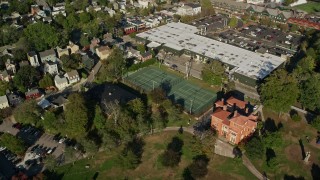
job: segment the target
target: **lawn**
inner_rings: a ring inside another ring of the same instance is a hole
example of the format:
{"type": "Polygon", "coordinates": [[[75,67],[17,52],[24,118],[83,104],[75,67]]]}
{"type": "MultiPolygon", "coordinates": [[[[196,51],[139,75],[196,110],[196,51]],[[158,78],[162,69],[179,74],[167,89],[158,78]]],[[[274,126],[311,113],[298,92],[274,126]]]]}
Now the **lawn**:
{"type": "Polygon", "coordinates": [[[320,12],[320,4],[319,2],[315,2],[309,1],[308,3],[296,6],[294,7],[297,9],[299,9],[307,12],[308,13],[313,13],[320,12]]]}
{"type": "MultiPolygon", "coordinates": [[[[98,154],[92,159],[84,159],[76,162],[74,165],[70,164],[59,167],[56,170],[57,174],[62,174],[64,175],[62,179],[95,179],[93,178],[102,179],[123,179],[127,177],[131,179],[181,179],[184,169],[191,163],[194,156],[198,154],[191,135],[186,133],[180,134],[177,132],[167,132],[163,133],[159,133],[145,137],[145,142],[144,151],[142,157],[142,163],[134,170],[129,170],[123,169],[117,165],[116,154],[117,149],[113,152],[102,152],[98,154]],[[178,167],[170,168],[163,167],[159,159],[159,155],[166,149],[167,145],[175,135],[183,139],[182,156],[178,167]],[[90,166],[88,169],[85,168],[86,164],[90,166]]],[[[209,158],[210,159],[208,167],[209,171],[205,179],[212,179],[212,177],[216,177],[218,179],[255,179],[255,177],[245,168],[240,160],[235,160],[212,154],[209,158]]]]}
{"type": "Polygon", "coordinates": [[[292,121],[288,115],[284,114],[280,116],[278,114],[264,108],[264,115],[268,122],[269,126],[273,126],[278,127],[282,126],[279,130],[285,142],[279,147],[273,149],[278,159],[279,166],[273,170],[267,167],[266,162],[266,157],[262,157],[258,159],[252,159],[253,163],[260,172],[266,172],[269,178],[274,179],[282,179],[286,177],[304,177],[304,179],[312,179],[314,174],[315,170],[320,174],[320,169],[318,169],[320,164],[320,146],[315,144],[316,134],[316,130],[314,129],[308,124],[303,120],[296,122],[292,121]],[[311,152],[311,156],[308,164],[305,164],[303,160],[302,149],[306,152],[311,152]],[[303,148],[301,146],[299,142],[300,138],[302,140],[303,148]],[[310,142],[307,142],[306,137],[307,135],[310,139],[310,142]]]}

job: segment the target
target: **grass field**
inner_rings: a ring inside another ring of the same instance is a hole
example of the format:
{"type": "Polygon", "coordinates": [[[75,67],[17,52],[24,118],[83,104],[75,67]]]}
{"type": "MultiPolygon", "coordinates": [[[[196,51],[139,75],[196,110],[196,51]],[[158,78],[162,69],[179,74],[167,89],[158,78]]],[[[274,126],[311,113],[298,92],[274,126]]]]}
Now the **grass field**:
{"type": "MultiPolygon", "coordinates": [[[[70,164],[59,167],[55,170],[59,174],[64,174],[62,179],[71,180],[79,180],[94,179],[93,177],[103,180],[108,179],[122,179],[126,178],[133,179],[182,179],[183,170],[192,162],[192,158],[197,154],[194,150],[194,146],[191,135],[185,133],[181,135],[176,132],[165,132],[145,137],[145,142],[144,151],[142,157],[142,163],[134,170],[129,170],[123,169],[117,165],[117,162],[115,153],[117,150],[110,152],[102,152],[98,154],[92,159],[86,159],[76,162],[74,165],[70,164]],[[181,161],[178,167],[170,168],[163,167],[158,158],[161,153],[166,149],[167,145],[174,136],[178,136],[183,140],[183,144],[181,161]],[[90,168],[86,169],[85,165],[90,165],[90,168]]],[[[209,173],[204,179],[211,179],[215,177],[214,179],[249,179],[251,180],[256,179],[243,165],[241,161],[228,158],[212,154],[208,165],[209,173]]]]}
{"type": "Polygon", "coordinates": [[[320,4],[319,2],[315,2],[309,1],[308,3],[300,5],[294,7],[295,9],[299,9],[307,12],[310,13],[320,12],[320,4]]]}
{"type": "Polygon", "coordinates": [[[135,85],[135,86],[139,87],[148,92],[157,87],[162,87],[166,91],[169,98],[175,102],[183,106],[188,113],[190,111],[195,114],[200,114],[209,109],[209,108],[213,103],[216,99],[216,94],[212,91],[203,88],[199,86],[172,73],[167,72],[155,67],[149,67],[140,70],[128,76],[125,81],[135,85]]]}
{"type": "Polygon", "coordinates": [[[281,122],[282,126],[280,132],[284,141],[283,145],[274,149],[276,155],[279,161],[279,164],[276,169],[270,170],[266,165],[266,160],[264,156],[259,159],[252,160],[253,163],[260,172],[266,172],[271,179],[284,179],[284,177],[296,177],[294,178],[302,177],[305,179],[314,179],[315,172],[318,172],[318,175],[320,175],[320,167],[319,169],[320,161],[320,146],[315,143],[317,133],[315,129],[313,128],[303,120],[299,122],[294,122],[285,114],[280,116],[276,113],[264,108],[264,114],[265,118],[274,123],[275,126],[278,126],[281,122]],[[299,143],[300,138],[303,144],[303,148],[305,152],[310,151],[311,155],[309,164],[305,164],[303,160],[302,153],[302,149],[299,143]],[[310,139],[310,142],[307,142],[306,137],[307,135],[310,139]]]}

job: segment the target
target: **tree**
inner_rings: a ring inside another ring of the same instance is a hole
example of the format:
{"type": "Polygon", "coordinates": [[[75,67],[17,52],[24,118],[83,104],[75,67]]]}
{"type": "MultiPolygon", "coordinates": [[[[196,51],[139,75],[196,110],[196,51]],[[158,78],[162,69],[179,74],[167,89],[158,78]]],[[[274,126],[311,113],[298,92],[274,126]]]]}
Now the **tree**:
{"type": "Polygon", "coordinates": [[[82,138],[80,141],[80,143],[82,146],[85,153],[89,155],[93,155],[98,152],[99,148],[95,142],[91,139],[87,138],[82,138]]]}
{"type": "Polygon", "coordinates": [[[168,114],[168,120],[174,121],[178,121],[181,120],[181,116],[180,118],[181,113],[180,109],[179,109],[171,102],[172,101],[168,99],[166,100],[162,103],[162,104],[165,109],[167,114],[168,114]]]}
{"type": "Polygon", "coordinates": [[[48,24],[45,24],[41,22],[39,22],[37,23],[28,25],[24,32],[25,35],[30,44],[38,51],[42,51],[47,49],[55,47],[58,45],[60,37],[55,28],[48,24]]]}
{"type": "Polygon", "coordinates": [[[23,49],[14,49],[12,53],[14,56],[13,60],[16,62],[20,62],[24,60],[27,60],[27,52],[23,49]]]}
{"type": "Polygon", "coordinates": [[[5,133],[0,136],[0,145],[1,147],[5,147],[11,151],[16,154],[21,155],[25,152],[26,148],[26,147],[21,139],[8,133],[5,133]]]}
{"type": "Polygon", "coordinates": [[[86,131],[88,120],[88,110],[86,106],[85,105],[85,101],[83,95],[78,93],[70,94],[68,98],[69,102],[66,106],[66,110],[64,111],[65,121],[65,129],[66,133],[69,137],[78,138],[82,137],[86,135],[86,131]]]}
{"type": "Polygon", "coordinates": [[[144,45],[142,44],[138,44],[137,46],[137,50],[141,52],[139,53],[145,53],[146,49],[144,45]]]}
{"type": "Polygon", "coordinates": [[[18,41],[21,36],[21,34],[18,30],[18,29],[12,26],[7,25],[3,25],[2,27],[1,25],[0,32],[0,45],[2,46],[15,43],[18,41]]]}
{"type": "Polygon", "coordinates": [[[201,0],[200,2],[202,11],[201,13],[206,16],[215,14],[215,12],[213,8],[212,4],[210,0],[201,0]]]}
{"type": "Polygon", "coordinates": [[[299,101],[303,106],[304,107],[309,109],[313,111],[320,111],[320,102],[316,100],[320,98],[320,79],[317,75],[316,77],[311,77],[302,83],[301,87],[300,88],[301,93],[299,101]]]}
{"type": "Polygon", "coordinates": [[[72,54],[70,55],[65,55],[61,56],[60,60],[61,60],[63,64],[62,65],[64,70],[67,71],[75,70],[79,68],[79,65],[81,61],[81,55],[79,54],[72,54]]]}
{"type": "Polygon", "coordinates": [[[120,160],[121,167],[129,169],[134,169],[138,166],[140,162],[139,158],[136,154],[135,155],[133,151],[129,149],[129,150],[122,152],[118,158],[119,162],[120,160]]]}
{"type": "Polygon", "coordinates": [[[162,165],[169,167],[173,167],[178,165],[180,161],[182,153],[181,150],[182,150],[183,142],[180,138],[176,137],[173,137],[171,142],[168,144],[167,149],[164,153],[160,156],[162,165]]]}
{"type": "Polygon", "coordinates": [[[15,109],[13,113],[14,117],[16,121],[21,123],[28,124],[36,125],[39,123],[40,115],[40,111],[39,107],[36,102],[37,101],[31,100],[27,100],[29,101],[26,101],[17,107],[15,109]]]}
{"type": "Polygon", "coordinates": [[[311,125],[319,131],[320,131],[320,116],[317,116],[316,118],[312,120],[311,125]]]}
{"type": "Polygon", "coordinates": [[[43,117],[42,124],[43,128],[47,131],[45,132],[52,132],[50,133],[57,131],[59,126],[58,124],[59,124],[56,116],[53,112],[49,111],[46,111],[43,117]]]}
{"type": "Polygon", "coordinates": [[[84,46],[82,47],[89,45],[90,44],[89,39],[86,35],[82,34],[80,38],[80,42],[81,46],[84,46]]]}
{"type": "Polygon", "coordinates": [[[298,0],[284,0],[283,3],[283,5],[287,6],[297,1],[298,0]]]}
{"type": "Polygon", "coordinates": [[[84,13],[79,14],[79,19],[81,24],[85,24],[90,22],[91,18],[90,14],[86,12],[82,12],[84,13]]]}
{"type": "Polygon", "coordinates": [[[208,168],[207,167],[209,160],[206,155],[199,155],[193,158],[193,162],[187,167],[185,171],[189,172],[186,177],[184,174],[185,178],[183,179],[196,179],[204,177],[208,172],[208,168]]]}
{"type": "Polygon", "coordinates": [[[98,130],[103,130],[106,126],[106,119],[103,115],[102,111],[99,105],[96,105],[95,108],[95,115],[93,121],[93,123],[98,130]]]}
{"type": "Polygon", "coordinates": [[[101,79],[104,81],[108,79],[118,80],[122,77],[126,63],[126,62],[123,56],[123,51],[118,48],[115,47],[110,55],[107,59],[106,62],[108,63],[103,66],[102,67],[99,74],[99,79],[101,79]]]}
{"type": "Polygon", "coordinates": [[[210,61],[210,62],[206,67],[205,65],[201,73],[202,79],[206,82],[213,85],[221,85],[223,81],[224,78],[225,80],[225,69],[222,63],[216,60],[212,61],[210,61]]]}
{"type": "Polygon", "coordinates": [[[162,103],[166,98],[167,100],[165,91],[161,88],[156,88],[152,90],[149,94],[149,95],[151,99],[154,103],[158,104],[162,103]]]}
{"type": "Polygon", "coordinates": [[[290,106],[294,104],[296,101],[299,95],[299,89],[297,84],[297,80],[291,75],[287,73],[284,69],[280,69],[271,74],[265,81],[262,85],[260,91],[262,101],[265,106],[277,112],[286,112],[290,110],[290,106]]]}
{"type": "Polygon", "coordinates": [[[236,27],[238,23],[238,20],[234,15],[230,20],[228,24],[228,26],[232,27],[230,28],[235,28],[236,27]]]}
{"type": "Polygon", "coordinates": [[[246,153],[247,153],[249,157],[254,158],[261,158],[263,156],[265,148],[264,150],[264,145],[261,140],[261,139],[257,137],[253,137],[245,146],[246,153]]]}
{"type": "Polygon", "coordinates": [[[51,154],[49,155],[44,158],[44,162],[45,166],[48,170],[52,170],[56,167],[57,163],[56,159],[54,155],[51,154]]]}
{"type": "Polygon", "coordinates": [[[0,81],[0,96],[2,96],[6,94],[6,90],[10,89],[9,88],[9,83],[5,81],[0,81]]]}
{"type": "Polygon", "coordinates": [[[262,137],[262,141],[265,147],[272,148],[278,148],[282,146],[283,142],[283,140],[280,132],[276,131],[277,132],[266,132],[266,134],[262,137]]]}
{"type": "Polygon", "coordinates": [[[54,86],[53,77],[48,73],[39,81],[39,85],[40,87],[45,89],[46,88],[54,86]]]}
{"type": "Polygon", "coordinates": [[[21,67],[13,78],[14,84],[21,92],[26,92],[28,89],[33,87],[36,86],[40,78],[40,76],[38,72],[34,67],[30,66],[25,66],[21,67]]]}

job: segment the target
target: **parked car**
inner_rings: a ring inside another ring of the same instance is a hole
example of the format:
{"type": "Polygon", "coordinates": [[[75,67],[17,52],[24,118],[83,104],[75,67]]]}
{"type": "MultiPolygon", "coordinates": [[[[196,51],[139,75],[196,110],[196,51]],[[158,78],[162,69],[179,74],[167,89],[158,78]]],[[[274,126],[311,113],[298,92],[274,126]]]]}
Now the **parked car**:
{"type": "Polygon", "coordinates": [[[61,144],[67,139],[65,138],[61,138],[59,141],[60,145],[61,144]]]}

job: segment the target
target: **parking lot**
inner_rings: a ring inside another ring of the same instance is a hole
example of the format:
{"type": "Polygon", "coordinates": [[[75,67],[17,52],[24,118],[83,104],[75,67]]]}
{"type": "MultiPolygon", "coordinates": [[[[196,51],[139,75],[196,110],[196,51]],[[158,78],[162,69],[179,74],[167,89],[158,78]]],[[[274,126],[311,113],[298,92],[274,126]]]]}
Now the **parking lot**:
{"type": "Polygon", "coordinates": [[[20,137],[24,141],[28,148],[24,157],[17,156],[8,150],[3,148],[0,154],[1,165],[0,172],[2,173],[6,171],[8,175],[12,174],[13,169],[20,168],[27,169],[28,174],[36,173],[41,171],[43,165],[42,160],[44,158],[48,155],[51,154],[57,157],[61,156],[64,152],[65,146],[66,146],[64,142],[59,143],[60,137],[55,140],[53,135],[45,134],[39,129],[28,125],[26,126],[14,124],[9,120],[5,120],[0,126],[0,132],[5,132],[20,137]],[[3,168],[5,164],[6,168],[3,168]]]}
{"type": "Polygon", "coordinates": [[[257,25],[251,25],[247,27],[244,27],[238,31],[234,30],[228,30],[220,33],[212,34],[207,35],[214,39],[246,49],[253,51],[257,51],[263,53],[267,52],[278,56],[285,55],[291,56],[295,53],[300,43],[302,37],[298,35],[294,34],[289,34],[285,33],[278,29],[268,28],[263,26],[257,25]]]}
{"type": "MultiPolygon", "coordinates": [[[[183,55],[179,56],[167,56],[164,60],[164,65],[171,67],[180,72],[185,74],[186,72],[186,64],[190,59],[190,57],[183,55]]],[[[190,76],[192,76],[196,78],[201,79],[201,72],[204,65],[203,63],[192,60],[191,63],[190,76]]]]}

